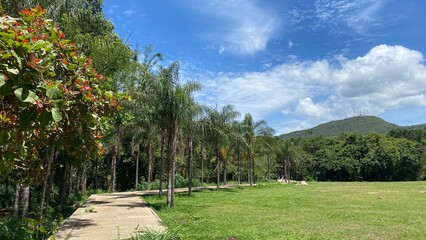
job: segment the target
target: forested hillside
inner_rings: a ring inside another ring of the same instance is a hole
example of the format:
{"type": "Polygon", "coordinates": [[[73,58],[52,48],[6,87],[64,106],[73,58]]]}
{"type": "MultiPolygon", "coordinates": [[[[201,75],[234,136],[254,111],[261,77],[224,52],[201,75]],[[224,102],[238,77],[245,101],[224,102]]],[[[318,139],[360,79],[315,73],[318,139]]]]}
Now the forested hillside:
{"type": "Polygon", "coordinates": [[[280,135],[279,137],[283,139],[298,138],[308,138],[318,136],[337,136],[343,133],[357,133],[365,135],[371,133],[386,134],[393,129],[410,129],[408,130],[422,129],[426,126],[425,124],[412,126],[399,126],[395,124],[387,122],[380,118],[373,116],[359,116],[325,123],[312,128],[304,130],[292,132],[287,134],[280,135]]]}

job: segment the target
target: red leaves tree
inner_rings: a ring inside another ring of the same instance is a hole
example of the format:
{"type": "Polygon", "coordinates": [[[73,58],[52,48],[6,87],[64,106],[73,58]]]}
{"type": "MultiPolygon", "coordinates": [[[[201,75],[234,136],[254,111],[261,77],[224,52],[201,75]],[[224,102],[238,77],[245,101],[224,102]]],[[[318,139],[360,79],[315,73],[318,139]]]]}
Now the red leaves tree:
{"type": "Polygon", "coordinates": [[[13,171],[23,182],[30,182],[41,178],[43,165],[39,159],[41,151],[51,146],[62,147],[71,155],[89,158],[102,153],[100,142],[102,135],[102,124],[104,117],[117,110],[118,106],[117,96],[103,88],[103,77],[97,73],[93,67],[91,59],[86,57],[77,46],[66,39],[64,33],[49,20],[44,18],[45,11],[40,7],[30,10],[26,9],[21,12],[20,18],[0,17],[0,174],[9,174],[13,171]]]}

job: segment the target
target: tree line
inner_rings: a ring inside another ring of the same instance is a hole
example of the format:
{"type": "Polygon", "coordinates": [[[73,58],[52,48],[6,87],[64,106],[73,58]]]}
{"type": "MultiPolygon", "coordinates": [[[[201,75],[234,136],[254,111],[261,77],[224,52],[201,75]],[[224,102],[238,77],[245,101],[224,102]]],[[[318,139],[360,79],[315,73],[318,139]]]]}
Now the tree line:
{"type": "Polygon", "coordinates": [[[295,139],[287,140],[278,156],[279,164],[283,170],[286,166],[291,166],[289,173],[291,178],[300,179],[305,179],[321,181],[409,181],[424,180],[426,177],[426,129],[422,130],[404,130],[396,129],[391,131],[386,135],[373,133],[366,135],[357,134],[353,133],[349,134],[345,134],[335,137],[315,137],[307,139],[295,139]]]}

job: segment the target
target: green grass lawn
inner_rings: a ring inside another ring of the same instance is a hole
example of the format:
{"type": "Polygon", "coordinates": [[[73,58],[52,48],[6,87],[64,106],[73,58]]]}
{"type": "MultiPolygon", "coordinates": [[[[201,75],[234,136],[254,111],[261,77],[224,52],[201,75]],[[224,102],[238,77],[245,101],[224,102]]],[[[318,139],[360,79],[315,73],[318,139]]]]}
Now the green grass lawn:
{"type": "Polygon", "coordinates": [[[200,192],[194,193],[191,197],[184,194],[177,195],[175,199],[175,208],[169,210],[165,205],[165,197],[149,196],[144,198],[155,210],[163,221],[164,225],[172,231],[176,231],[185,239],[229,239],[233,237],[237,239],[408,239],[426,239],[426,182],[410,182],[374,183],[359,182],[345,183],[319,183],[315,182],[305,186],[291,184],[287,185],[272,184],[250,188],[200,192]]]}

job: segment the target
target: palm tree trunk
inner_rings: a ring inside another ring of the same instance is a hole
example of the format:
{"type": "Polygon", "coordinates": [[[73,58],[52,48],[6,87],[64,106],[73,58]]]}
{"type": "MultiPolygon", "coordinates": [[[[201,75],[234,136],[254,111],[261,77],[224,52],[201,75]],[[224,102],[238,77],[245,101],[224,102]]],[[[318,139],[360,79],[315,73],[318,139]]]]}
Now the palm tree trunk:
{"type": "Polygon", "coordinates": [[[217,176],[216,185],[217,189],[219,189],[220,181],[220,155],[219,144],[218,145],[217,143],[216,150],[217,168],[216,166],[217,170],[217,176]]]}
{"type": "Polygon", "coordinates": [[[139,188],[139,160],[140,154],[139,143],[137,146],[136,164],[135,181],[135,190],[138,190],[139,188]]]}
{"type": "Polygon", "coordinates": [[[224,185],[227,185],[227,171],[226,166],[227,160],[225,157],[223,160],[223,179],[224,185]]]}
{"type": "Polygon", "coordinates": [[[288,171],[287,170],[288,160],[289,162],[288,158],[286,158],[284,166],[284,171],[285,179],[286,183],[289,179],[288,178],[288,171]]]}
{"type": "Polygon", "coordinates": [[[268,181],[272,180],[271,179],[270,174],[270,161],[269,154],[266,154],[267,169],[268,181]]]}
{"type": "Polygon", "coordinates": [[[240,153],[239,143],[237,146],[237,157],[238,173],[238,183],[241,184],[242,184],[241,168],[241,164],[240,153]]]}
{"type": "Polygon", "coordinates": [[[205,155],[204,150],[205,150],[204,147],[204,141],[201,141],[200,147],[201,163],[201,186],[205,185],[204,184],[204,153],[205,155]]]}
{"type": "Polygon", "coordinates": [[[116,172],[116,167],[118,151],[118,145],[115,145],[114,148],[114,150],[111,157],[111,175],[109,187],[109,191],[114,192],[115,190],[115,184],[116,176],[115,178],[116,172]]]}
{"type": "Polygon", "coordinates": [[[164,151],[165,133],[165,128],[161,129],[161,142],[160,159],[160,164],[159,168],[160,176],[159,193],[160,197],[163,193],[163,174],[164,156],[164,151]]]}
{"type": "Polygon", "coordinates": [[[23,204],[22,211],[22,218],[26,218],[28,216],[29,208],[29,194],[30,190],[29,186],[25,186],[23,187],[22,196],[22,200],[23,204]]]}
{"type": "Polygon", "coordinates": [[[253,184],[253,174],[252,176],[253,172],[252,170],[253,168],[252,155],[252,151],[253,150],[249,149],[248,159],[249,165],[248,169],[249,175],[248,173],[249,177],[249,183],[251,187],[253,184]]]}
{"type": "Polygon", "coordinates": [[[20,193],[21,187],[19,183],[17,181],[15,188],[15,192],[14,209],[14,217],[17,218],[18,218],[19,214],[19,209],[20,193]]]}
{"type": "Polygon", "coordinates": [[[253,153],[251,158],[252,164],[251,163],[252,168],[251,171],[252,181],[252,185],[255,184],[255,160],[254,155],[253,153]]]}
{"type": "Polygon", "coordinates": [[[174,181],[175,177],[176,161],[175,163],[176,157],[176,138],[177,124],[175,121],[169,129],[168,151],[168,177],[167,198],[167,203],[168,207],[173,207],[174,205],[174,181]]]}
{"type": "Polygon", "coordinates": [[[188,143],[189,153],[189,157],[188,161],[189,161],[188,165],[189,169],[188,184],[188,195],[191,195],[192,193],[192,187],[193,169],[193,140],[192,133],[192,129],[190,126],[189,138],[188,143]]]}
{"type": "Polygon", "coordinates": [[[147,147],[148,159],[148,175],[147,179],[148,183],[148,189],[150,189],[152,178],[152,167],[153,161],[152,146],[151,142],[149,142],[147,147]]]}

